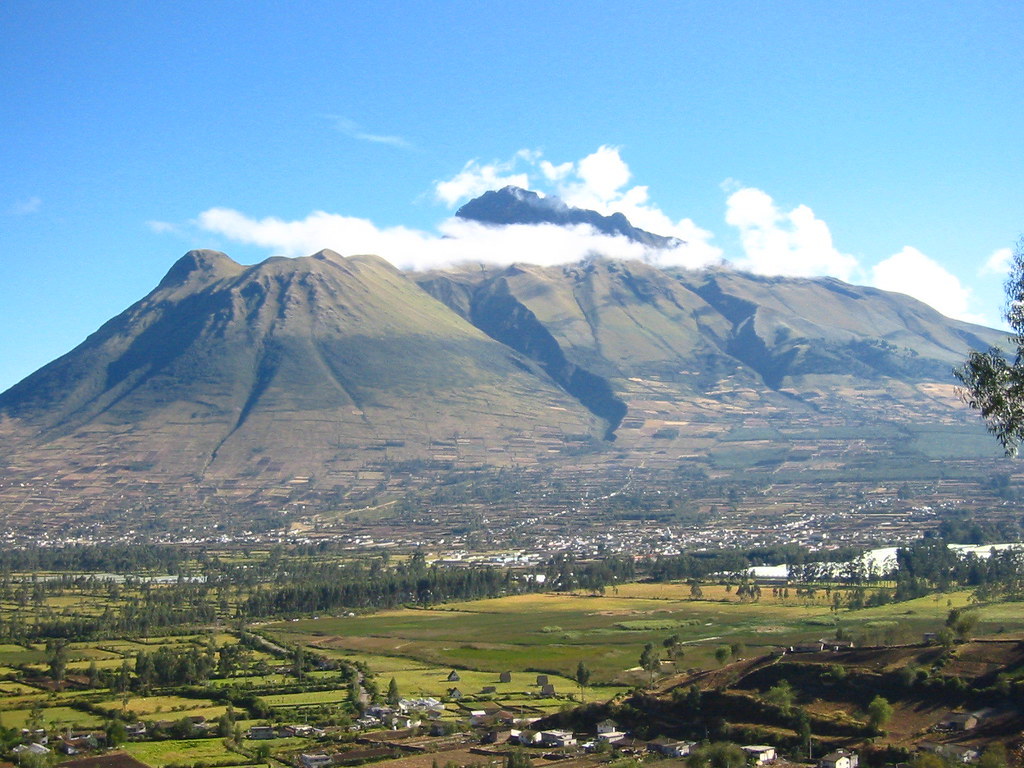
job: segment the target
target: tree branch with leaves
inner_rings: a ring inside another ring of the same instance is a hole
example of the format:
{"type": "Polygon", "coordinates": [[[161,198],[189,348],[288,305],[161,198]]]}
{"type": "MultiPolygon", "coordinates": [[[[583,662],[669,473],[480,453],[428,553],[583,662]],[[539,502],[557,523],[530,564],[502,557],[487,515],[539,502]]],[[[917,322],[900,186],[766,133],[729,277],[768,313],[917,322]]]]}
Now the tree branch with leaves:
{"type": "Polygon", "coordinates": [[[963,386],[957,390],[961,398],[968,406],[980,412],[990,433],[995,435],[1007,456],[1016,456],[1024,437],[1024,236],[1017,243],[1012,254],[1009,274],[1004,285],[1006,298],[1003,314],[1013,333],[1008,339],[1016,349],[1011,359],[1001,348],[993,347],[985,352],[971,351],[964,364],[954,369],[953,373],[963,386]]]}

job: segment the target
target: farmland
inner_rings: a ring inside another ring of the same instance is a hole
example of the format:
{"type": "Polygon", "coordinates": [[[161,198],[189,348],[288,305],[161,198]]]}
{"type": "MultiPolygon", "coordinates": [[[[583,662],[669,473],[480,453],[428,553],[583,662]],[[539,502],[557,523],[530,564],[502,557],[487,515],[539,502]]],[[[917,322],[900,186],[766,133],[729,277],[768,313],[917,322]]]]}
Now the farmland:
{"type": "MultiPolygon", "coordinates": [[[[904,749],[952,707],[969,705],[972,695],[1011,696],[1024,684],[1024,666],[1015,663],[1016,638],[1024,637],[1024,618],[1014,553],[964,559],[939,540],[926,540],[902,552],[899,569],[882,574],[852,564],[835,573],[814,560],[792,567],[789,578],[758,583],[744,568],[795,556],[795,550],[708,551],[647,559],[577,559],[569,553],[508,565],[429,562],[421,550],[371,556],[325,546],[195,552],[160,550],[123,550],[60,553],[64,561],[102,559],[117,579],[57,568],[0,571],[0,722],[14,739],[36,734],[101,734],[154,768],[176,764],[239,765],[270,759],[292,764],[303,751],[344,753],[343,761],[379,760],[421,749],[436,750],[454,760],[480,737],[474,721],[502,717],[505,724],[561,723],[586,730],[588,713],[620,715],[636,734],[689,734],[682,722],[693,722],[722,738],[758,738],[792,748],[798,727],[765,702],[784,670],[823,744],[835,737],[866,738],[864,691],[879,687],[893,696],[892,744],[904,749]],[[859,650],[779,661],[780,649],[838,640],[859,650]],[[704,693],[705,713],[686,710],[690,687],[704,693]],[[936,701],[926,709],[912,703],[916,685],[936,701]],[[826,681],[838,664],[850,678],[842,688],[826,681]],[[419,701],[409,719],[399,718],[395,702],[419,701]],[[961,637],[951,636],[960,614],[971,618],[961,637]],[[910,665],[916,677],[904,682],[901,668],[910,665]],[[969,645],[968,634],[990,639],[969,645]],[[372,732],[388,725],[402,732],[372,732]],[[629,719],[650,711],[649,721],[629,719]]],[[[32,558],[55,564],[57,553],[38,552],[32,558]]],[[[7,565],[31,561],[26,554],[8,556],[7,565]]]]}

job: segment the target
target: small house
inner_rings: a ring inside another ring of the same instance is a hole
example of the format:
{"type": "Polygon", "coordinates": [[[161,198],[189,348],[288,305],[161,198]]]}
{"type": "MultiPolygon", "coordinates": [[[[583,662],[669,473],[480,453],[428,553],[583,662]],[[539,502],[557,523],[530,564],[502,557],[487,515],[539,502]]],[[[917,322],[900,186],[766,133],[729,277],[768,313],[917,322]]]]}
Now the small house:
{"type": "Polygon", "coordinates": [[[448,689],[447,695],[449,699],[455,700],[459,700],[464,697],[462,693],[457,687],[448,689]]]}
{"type": "Polygon", "coordinates": [[[977,727],[979,723],[979,718],[973,713],[968,713],[950,712],[938,723],[938,727],[943,730],[954,731],[966,731],[971,730],[977,727]]]}
{"type": "Polygon", "coordinates": [[[743,751],[747,754],[748,758],[756,765],[763,765],[774,761],[776,757],[776,752],[775,747],[764,745],[748,745],[742,747],[743,751]]]}
{"type": "Polygon", "coordinates": [[[822,642],[830,651],[837,652],[851,650],[856,646],[852,640],[827,640],[822,642]]]}
{"type": "Polygon", "coordinates": [[[247,738],[252,740],[267,739],[275,739],[277,734],[272,726],[251,726],[246,735],[247,738]]]}
{"type": "Polygon", "coordinates": [[[674,740],[664,737],[660,737],[649,742],[647,747],[652,751],[667,757],[676,758],[684,757],[690,754],[691,750],[695,746],[695,742],[674,740]]]}
{"type": "Polygon", "coordinates": [[[553,684],[542,684],[541,687],[540,694],[543,696],[556,696],[555,688],[553,684]]]}
{"type": "Polygon", "coordinates": [[[511,729],[509,741],[513,744],[526,746],[530,746],[540,744],[542,739],[541,733],[530,730],[525,730],[511,729]]]}
{"type": "Polygon", "coordinates": [[[966,764],[976,761],[980,755],[977,749],[963,745],[951,744],[941,744],[930,742],[922,742],[917,745],[920,751],[932,753],[954,764],[966,764]]]}
{"type": "Polygon", "coordinates": [[[461,681],[461,677],[456,670],[451,670],[447,678],[447,682],[456,682],[461,681]]]}
{"type": "Polygon", "coordinates": [[[332,758],[328,755],[324,753],[304,753],[299,755],[299,762],[303,768],[324,768],[332,764],[332,758]]]}
{"type": "Polygon", "coordinates": [[[549,681],[548,675],[543,674],[537,675],[536,680],[536,685],[541,686],[547,685],[549,681]]]}
{"type": "Polygon", "coordinates": [[[489,686],[485,686],[481,689],[483,694],[495,694],[497,691],[496,686],[491,685],[489,686]]]}
{"type": "Polygon", "coordinates": [[[618,731],[619,729],[617,722],[611,719],[605,719],[605,720],[598,722],[596,726],[596,733],[600,734],[618,731]]]}
{"type": "Polygon", "coordinates": [[[540,742],[545,746],[558,748],[576,745],[576,740],[572,732],[563,730],[548,730],[540,732],[540,742]]]}
{"type": "Polygon", "coordinates": [[[512,680],[512,676],[510,671],[504,671],[499,674],[499,683],[510,683],[512,680]]]}
{"type": "Polygon", "coordinates": [[[858,768],[859,760],[857,753],[843,749],[838,749],[827,754],[821,758],[818,764],[818,768],[858,768]]]}
{"type": "Polygon", "coordinates": [[[792,653],[817,653],[825,650],[825,644],[819,640],[818,642],[807,643],[793,646],[788,650],[792,653]]]}
{"type": "Polygon", "coordinates": [[[50,749],[43,745],[37,742],[33,742],[28,744],[20,744],[13,748],[12,752],[17,755],[20,755],[24,753],[41,756],[50,754],[50,749]]]}

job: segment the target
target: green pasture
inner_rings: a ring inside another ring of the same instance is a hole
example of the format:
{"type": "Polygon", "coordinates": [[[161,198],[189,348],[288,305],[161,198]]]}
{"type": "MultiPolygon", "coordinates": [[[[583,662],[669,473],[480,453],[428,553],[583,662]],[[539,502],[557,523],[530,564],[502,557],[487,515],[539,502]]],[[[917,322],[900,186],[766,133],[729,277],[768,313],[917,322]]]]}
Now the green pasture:
{"type": "Polygon", "coordinates": [[[18,696],[28,694],[39,693],[38,689],[32,687],[19,682],[9,681],[2,681],[0,684],[0,695],[5,696],[18,696]]]}
{"type": "Polygon", "coordinates": [[[841,620],[844,626],[854,627],[865,622],[891,620],[897,621],[905,628],[923,632],[933,632],[943,627],[950,610],[954,608],[967,609],[977,613],[979,620],[975,630],[976,635],[992,634],[1000,631],[1013,632],[1024,632],[1024,602],[1000,602],[976,604],[972,602],[972,593],[967,590],[926,596],[908,601],[841,614],[841,620]]]}
{"type": "Polygon", "coordinates": [[[235,686],[243,688],[259,688],[276,686],[295,681],[295,678],[284,674],[273,673],[266,675],[236,676],[209,680],[207,684],[213,687],[218,687],[235,686]]]}
{"type": "Polygon", "coordinates": [[[46,658],[45,650],[38,650],[31,648],[26,648],[19,646],[14,646],[14,649],[0,652],[0,665],[7,666],[15,666],[19,665],[44,662],[46,658]]]}
{"type": "MultiPolygon", "coordinates": [[[[164,696],[133,696],[128,699],[127,708],[141,718],[174,720],[186,716],[201,716],[211,719],[219,717],[227,710],[225,705],[217,705],[209,699],[195,699],[171,695],[164,696]]],[[[119,698],[98,702],[96,706],[112,714],[119,712],[124,708],[124,702],[119,698]]]]}
{"type": "MultiPolygon", "coordinates": [[[[69,728],[102,728],[104,723],[103,718],[70,707],[58,706],[48,706],[41,710],[42,717],[46,728],[51,729],[63,730],[69,728]]],[[[32,712],[32,708],[0,710],[0,724],[8,728],[24,728],[32,712]]]]}
{"type": "MultiPolygon", "coordinates": [[[[865,642],[915,642],[924,633],[941,628],[951,608],[970,606],[970,593],[965,591],[859,610],[831,609],[832,596],[838,591],[846,600],[848,589],[817,589],[813,595],[772,595],[771,585],[763,585],[760,601],[742,600],[724,585],[702,585],[703,598],[692,600],[688,583],[619,585],[603,596],[576,594],[534,594],[443,605],[428,609],[403,609],[356,617],[315,619],[267,626],[286,642],[307,644],[337,657],[364,661],[383,683],[394,676],[403,695],[443,695],[453,686],[469,697],[491,684],[498,688],[499,698],[524,689],[521,681],[541,671],[560,677],[551,679],[560,695],[578,693],[572,678],[580,660],[591,669],[593,684],[635,685],[645,679],[637,664],[644,644],[650,642],[661,652],[662,642],[668,635],[678,635],[683,657],[662,667],[662,672],[719,666],[714,653],[723,645],[743,644],[747,656],[765,653],[777,646],[834,637],[838,628],[865,642]],[[497,683],[497,672],[512,670],[514,684],[497,683]],[[463,681],[450,684],[445,677],[451,668],[458,668],[463,681]]],[[[1024,630],[1024,605],[997,603],[977,606],[980,633],[1024,630]]]]}
{"type": "Polygon", "coordinates": [[[718,645],[741,642],[753,653],[765,652],[776,645],[832,634],[835,624],[826,599],[772,599],[770,589],[763,590],[761,602],[742,602],[722,587],[710,585],[704,589],[705,599],[689,599],[689,585],[668,585],[621,585],[617,593],[600,596],[564,594],[535,594],[443,605],[432,609],[405,609],[358,617],[318,619],[270,625],[288,642],[300,642],[365,659],[373,671],[404,681],[408,691],[437,695],[452,686],[433,678],[455,666],[483,674],[481,678],[466,677],[460,689],[465,695],[497,682],[497,673],[506,670],[522,673],[530,670],[561,675],[563,680],[555,682],[558,693],[568,694],[576,691],[572,678],[581,660],[593,671],[592,683],[635,684],[638,680],[634,670],[645,642],[659,647],[669,634],[678,635],[684,651],[683,668],[718,666],[713,657],[718,645]]]}
{"type": "Polygon", "coordinates": [[[340,703],[348,700],[348,689],[346,685],[338,689],[329,691],[313,691],[289,694],[261,695],[260,698],[268,705],[274,707],[290,707],[327,704],[340,703]]]}
{"type": "Polygon", "coordinates": [[[222,739],[218,738],[171,740],[148,742],[132,742],[124,745],[123,749],[139,760],[155,768],[159,768],[172,763],[190,765],[199,761],[227,765],[236,765],[244,762],[244,758],[226,748],[222,739]]]}

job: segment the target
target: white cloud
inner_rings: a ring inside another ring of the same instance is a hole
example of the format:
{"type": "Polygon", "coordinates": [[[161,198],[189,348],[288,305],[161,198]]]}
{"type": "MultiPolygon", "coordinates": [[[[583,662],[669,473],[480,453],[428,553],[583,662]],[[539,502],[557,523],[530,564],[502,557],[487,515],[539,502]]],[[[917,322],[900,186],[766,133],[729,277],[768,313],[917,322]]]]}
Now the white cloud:
{"type": "Polygon", "coordinates": [[[568,177],[574,168],[574,164],[568,161],[555,166],[550,161],[542,160],[539,165],[541,171],[545,179],[552,182],[559,182],[568,177]]]}
{"type": "Polygon", "coordinates": [[[873,266],[870,272],[870,283],[877,288],[903,293],[923,301],[947,316],[971,322],[981,323],[985,320],[969,311],[971,290],[962,284],[958,278],[932,259],[913,247],[905,246],[902,250],[873,266]]]}
{"type": "Polygon", "coordinates": [[[528,188],[530,183],[527,173],[513,173],[516,163],[517,158],[505,163],[495,161],[494,163],[482,165],[476,160],[469,161],[458,174],[451,179],[435,183],[435,193],[438,199],[450,207],[454,207],[456,203],[476,197],[487,191],[498,189],[510,185],[528,188]]]}
{"type": "MultiPolygon", "coordinates": [[[[604,235],[588,226],[520,225],[497,227],[451,217],[441,222],[433,232],[400,227],[382,228],[367,220],[317,210],[298,221],[270,217],[258,219],[228,208],[212,208],[200,214],[195,224],[202,230],[286,256],[303,256],[327,247],[346,255],[374,252],[401,268],[426,269],[464,262],[561,264],[597,255],[619,259],[640,259],[662,266],[699,268],[722,261],[723,251],[713,243],[714,235],[688,218],[673,220],[652,201],[647,185],[630,185],[632,174],[617,148],[606,144],[577,162],[550,163],[539,150],[520,149],[509,160],[484,163],[472,159],[454,177],[434,183],[434,196],[449,207],[507,184],[561,197],[567,204],[594,209],[606,215],[620,211],[636,226],[657,234],[677,237],[686,243],[675,249],[648,249],[623,237],[604,235]]],[[[764,191],[727,180],[726,223],[737,229],[742,253],[733,262],[737,268],[761,274],[811,277],[826,276],[869,283],[880,288],[908,293],[952,317],[979,323],[985,320],[969,311],[971,292],[958,278],[921,252],[909,246],[869,268],[835,246],[829,227],[807,204],[784,210],[764,191]]],[[[1005,271],[1009,248],[994,252],[983,269],[1005,271]]],[[[150,221],[154,231],[174,231],[174,225],[150,221]]]]}
{"type": "Polygon", "coordinates": [[[405,149],[412,149],[412,144],[400,136],[370,133],[362,129],[356,122],[344,117],[332,115],[328,118],[333,121],[336,129],[342,133],[357,140],[393,146],[405,149]]]}
{"type": "Polygon", "coordinates": [[[146,226],[153,232],[157,234],[176,234],[180,232],[180,227],[173,223],[155,220],[146,221],[146,226]]]}
{"type": "MultiPolygon", "coordinates": [[[[595,209],[604,213],[609,205],[620,199],[623,194],[619,191],[630,181],[631,173],[627,165],[621,158],[619,148],[603,145],[595,152],[579,161],[576,166],[576,174],[580,181],[562,188],[563,198],[571,205],[595,209]]],[[[646,199],[646,191],[641,196],[646,199]]]]}
{"type": "Polygon", "coordinates": [[[832,276],[849,282],[857,273],[860,266],[854,256],[842,253],[834,246],[829,228],[823,220],[817,218],[812,209],[805,205],[799,205],[788,212],[781,210],[767,193],[752,187],[745,187],[733,192],[727,199],[726,222],[739,230],[744,257],[735,263],[738,268],[761,274],[800,276],[832,276]]]}
{"type": "Polygon", "coordinates": [[[379,228],[368,220],[317,211],[303,219],[289,221],[274,217],[255,219],[233,209],[215,208],[202,212],[195,223],[203,230],[218,234],[236,242],[262,247],[280,255],[291,256],[308,255],[327,247],[346,255],[370,253],[379,255],[403,269],[424,269],[471,261],[505,264],[519,261],[547,265],[574,262],[596,255],[625,260],[631,259],[652,261],[660,264],[699,267],[718,257],[718,250],[704,242],[708,234],[696,227],[692,228],[693,244],[673,249],[655,251],[620,236],[606,236],[588,226],[522,225],[495,227],[453,217],[442,222],[436,234],[401,227],[379,228]]]}
{"type": "Polygon", "coordinates": [[[9,209],[9,214],[17,216],[27,216],[38,212],[42,206],[42,199],[37,196],[32,196],[26,199],[16,201],[9,209]]]}
{"type": "Polygon", "coordinates": [[[511,185],[557,196],[569,205],[594,210],[604,215],[619,212],[626,216],[633,225],[659,235],[681,238],[689,243],[685,256],[663,252],[650,256],[659,263],[701,266],[720,261],[722,257],[721,249],[711,244],[712,233],[699,227],[688,217],[674,221],[650,200],[648,186],[625,187],[633,176],[618,147],[602,144],[596,151],[576,162],[568,161],[556,164],[544,159],[541,150],[519,150],[511,160],[481,164],[476,160],[470,161],[454,178],[435,183],[435,196],[450,207],[488,191],[511,185]]]}
{"type": "Polygon", "coordinates": [[[979,271],[980,276],[996,275],[1005,277],[1009,272],[1012,259],[1012,252],[1011,248],[1001,248],[993,252],[985,262],[979,271]]]}

